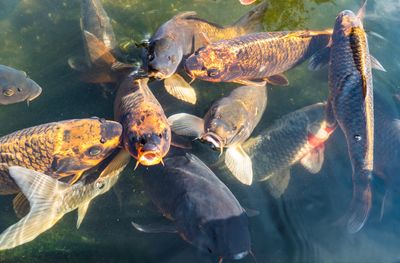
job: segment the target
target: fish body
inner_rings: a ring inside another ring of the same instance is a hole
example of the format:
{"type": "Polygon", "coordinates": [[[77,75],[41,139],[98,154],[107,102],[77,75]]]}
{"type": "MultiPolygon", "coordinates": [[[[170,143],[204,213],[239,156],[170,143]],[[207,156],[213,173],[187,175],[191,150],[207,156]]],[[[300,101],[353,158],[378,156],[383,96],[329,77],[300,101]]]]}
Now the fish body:
{"type": "Polygon", "coordinates": [[[233,194],[203,162],[191,154],[180,153],[173,155],[169,155],[165,160],[165,166],[157,171],[150,170],[150,173],[143,176],[144,188],[152,201],[164,215],[173,222],[176,230],[184,240],[199,248],[227,259],[241,259],[250,252],[250,235],[248,227],[248,219],[244,210],[233,194]]]}
{"type": "Polygon", "coordinates": [[[58,179],[69,176],[73,176],[71,183],[74,182],[87,170],[97,165],[111,154],[119,146],[122,128],[119,123],[96,118],[90,119],[79,119],[56,122],[41,125],[21,130],[2,137],[0,139],[0,194],[11,194],[19,192],[19,189],[8,173],[8,166],[22,166],[48,175],[58,179]]]}
{"type": "Polygon", "coordinates": [[[329,67],[329,95],[327,111],[327,116],[328,122],[335,126],[336,121],[344,133],[347,141],[349,155],[352,166],[353,190],[353,199],[350,206],[349,215],[347,226],[348,230],[353,233],[361,229],[368,217],[371,206],[372,194],[370,184],[372,173],[374,160],[374,121],[373,98],[373,88],[371,68],[371,62],[366,34],[360,17],[356,15],[351,11],[346,10],[342,12],[337,16],[332,37],[329,67]]]}
{"type": "Polygon", "coordinates": [[[0,250],[10,249],[33,240],[39,235],[49,229],[66,214],[78,208],[78,216],[77,227],[79,227],[86,213],[90,203],[94,198],[105,193],[117,182],[119,175],[125,167],[127,163],[106,175],[91,181],[85,178],[72,186],[66,183],[61,182],[45,174],[18,166],[12,166],[9,168],[11,176],[28,199],[30,203],[30,210],[28,214],[18,222],[5,230],[0,236],[0,250]]]}
{"type": "Polygon", "coordinates": [[[251,184],[252,178],[251,168],[252,164],[248,157],[243,151],[241,147],[242,143],[247,140],[260,120],[265,110],[267,103],[267,90],[265,86],[261,87],[255,86],[243,86],[235,89],[229,95],[218,100],[214,103],[205,115],[203,119],[187,114],[177,114],[169,117],[169,121],[172,126],[172,130],[179,135],[191,135],[211,144],[214,149],[220,149],[222,153],[223,148],[228,148],[225,157],[225,162],[231,169],[235,177],[244,184],[251,184]]]}
{"type": "Polygon", "coordinates": [[[278,75],[288,70],[312,56],[317,51],[327,46],[331,35],[331,30],[319,31],[307,31],[263,32],[250,34],[227,40],[223,40],[212,43],[198,50],[185,60],[185,68],[187,72],[191,77],[213,82],[235,82],[247,85],[253,81],[261,81],[266,80],[274,84],[279,84],[283,85],[287,84],[287,80],[283,77],[278,75]]]}
{"type": "Polygon", "coordinates": [[[26,73],[22,71],[4,65],[0,65],[0,105],[6,105],[20,102],[27,101],[28,103],[38,97],[42,93],[42,88],[38,84],[28,77],[26,73]]]}
{"type": "Polygon", "coordinates": [[[257,31],[261,26],[261,20],[264,13],[268,6],[267,2],[263,2],[242,17],[235,23],[232,26],[224,27],[218,25],[197,17],[195,12],[185,12],[177,15],[162,25],[149,40],[149,46],[147,49],[145,64],[153,76],[159,79],[164,79],[170,77],[177,71],[178,67],[181,63],[182,59],[189,55],[199,48],[203,46],[207,43],[223,39],[228,39],[252,32],[257,31]]]}
{"type": "Polygon", "coordinates": [[[115,120],[119,121],[123,125],[122,143],[124,148],[142,165],[154,165],[162,162],[162,158],[168,153],[171,141],[171,130],[164,112],[161,106],[150,90],[147,84],[148,78],[138,79],[132,76],[127,76],[121,83],[118,89],[114,105],[115,120]]]}
{"type": "MultiPolygon", "coordinates": [[[[324,160],[324,144],[333,131],[327,124],[325,117],[325,103],[317,103],[295,111],[284,116],[275,122],[258,136],[251,138],[242,145],[243,149],[248,155],[254,164],[253,171],[254,180],[259,181],[281,179],[286,176],[285,180],[287,184],[290,177],[290,167],[299,162],[310,172],[316,173],[320,170],[324,160]]],[[[283,191],[286,189],[272,189],[275,191],[283,191]]],[[[287,185],[281,186],[286,187],[287,185]]]]}
{"type": "MultiPolygon", "coordinates": [[[[99,40],[110,50],[114,50],[117,45],[116,38],[111,24],[110,19],[104,9],[100,0],[82,0],[81,5],[81,28],[82,32],[87,31],[91,33],[99,40]]],[[[90,47],[88,45],[86,37],[84,35],[85,48],[87,51],[90,47]]],[[[97,63],[94,61],[90,61],[89,57],[89,63],[97,63]]]]}

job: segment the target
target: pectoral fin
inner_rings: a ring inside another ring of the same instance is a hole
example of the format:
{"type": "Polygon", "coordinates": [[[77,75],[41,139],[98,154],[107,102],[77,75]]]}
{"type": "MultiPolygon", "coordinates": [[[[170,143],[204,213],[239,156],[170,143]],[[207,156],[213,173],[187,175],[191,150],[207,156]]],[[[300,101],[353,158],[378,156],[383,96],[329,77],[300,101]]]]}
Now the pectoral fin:
{"type": "Polygon", "coordinates": [[[60,193],[66,189],[67,184],[58,181],[44,174],[18,166],[13,166],[9,168],[9,170],[11,176],[15,181],[29,201],[31,206],[30,212],[23,218],[20,221],[6,229],[0,236],[0,250],[10,249],[33,240],[39,235],[53,226],[63,215],[58,213],[59,210],[57,206],[61,203],[58,199],[60,193]]]}
{"type": "Polygon", "coordinates": [[[107,66],[111,67],[116,61],[116,58],[110,53],[110,49],[100,40],[93,34],[87,31],[84,31],[83,34],[88,47],[88,51],[90,60],[93,64],[100,67],[107,66]]]}
{"type": "Polygon", "coordinates": [[[370,54],[371,67],[378,70],[386,72],[386,70],[376,58],[371,55],[370,54]]]}
{"type": "Polygon", "coordinates": [[[20,191],[13,200],[13,207],[17,217],[20,218],[24,217],[25,216],[29,213],[30,209],[29,201],[27,199],[20,191]]]}
{"type": "Polygon", "coordinates": [[[250,158],[240,145],[236,145],[228,148],[225,154],[225,163],[228,168],[232,173],[236,179],[237,179],[242,183],[246,185],[251,185],[253,180],[253,173],[252,162],[250,158]]]}
{"type": "Polygon", "coordinates": [[[177,228],[173,225],[159,225],[155,224],[149,225],[141,225],[134,222],[131,222],[134,228],[139,231],[141,232],[148,233],[178,233],[177,228]]]}
{"type": "Polygon", "coordinates": [[[173,115],[168,118],[168,121],[171,126],[171,130],[175,133],[179,135],[195,137],[200,137],[202,133],[204,133],[204,120],[196,116],[184,113],[179,113],[173,115]]]}
{"type": "Polygon", "coordinates": [[[267,82],[273,85],[284,86],[288,86],[289,84],[289,80],[282,74],[278,74],[276,75],[270,76],[264,79],[267,81],[267,82]]]}
{"type": "Polygon", "coordinates": [[[196,92],[195,92],[194,88],[190,86],[190,84],[185,81],[179,74],[175,74],[170,77],[165,79],[164,81],[164,85],[167,92],[171,95],[180,100],[187,102],[191,104],[196,104],[197,98],[196,92]]]}
{"type": "Polygon", "coordinates": [[[283,195],[287,188],[289,184],[291,176],[290,169],[287,169],[283,170],[279,173],[273,175],[266,181],[266,185],[271,195],[276,198],[280,198],[283,195]]]}
{"type": "Polygon", "coordinates": [[[99,176],[99,178],[103,177],[119,175],[127,165],[130,161],[130,157],[129,153],[124,150],[121,150],[113,159],[104,169],[99,176]]]}
{"type": "Polygon", "coordinates": [[[90,202],[89,200],[88,202],[84,203],[80,206],[78,208],[78,216],[77,220],[76,227],[78,230],[87,212],[90,202]]]}
{"type": "Polygon", "coordinates": [[[319,172],[320,171],[324,161],[324,148],[325,150],[324,144],[322,144],[310,151],[307,155],[302,158],[300,162],[304,168],[308,170],[309,172],[314,174],[319,172]]]}

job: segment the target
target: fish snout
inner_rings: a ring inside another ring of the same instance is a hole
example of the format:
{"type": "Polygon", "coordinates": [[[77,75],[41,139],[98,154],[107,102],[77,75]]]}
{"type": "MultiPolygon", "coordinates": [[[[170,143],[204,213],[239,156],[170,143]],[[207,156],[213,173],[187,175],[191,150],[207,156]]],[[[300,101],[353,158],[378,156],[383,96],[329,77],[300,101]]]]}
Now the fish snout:
{"type": "Polygon", "coordinates": [[[202,135],[200,139],[203,141],[210,143],[215,150],[222,149],[224,148],[224,143],[221,137],[219,136],[215,133],[211,132],[207,132],[203,136],[202,135]]]}
{"type": "Polygon", "coordinates": [[[141,164],[145,166],[149,166],[158,164],[162,161],[162,157],[159,149],[156,145],[152,144],[147,144],[140,148],[138,152],[138,162],[141,164]]]}
{"type": "Polygon", "coordinates": [[[28,103],[29,102],[32,101],[38,97],[39,97],[42,92],[42,89],[37,83],[30,79],[28,79],[30,85],[30,89],[29,94],[27,98],[28,103]]]}

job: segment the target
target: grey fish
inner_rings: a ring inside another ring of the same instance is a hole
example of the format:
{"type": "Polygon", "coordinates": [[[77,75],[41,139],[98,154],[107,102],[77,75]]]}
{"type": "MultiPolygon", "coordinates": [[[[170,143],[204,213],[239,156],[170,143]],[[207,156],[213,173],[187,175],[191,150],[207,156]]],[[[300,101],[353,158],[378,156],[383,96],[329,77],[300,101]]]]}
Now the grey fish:
{"type": "Polygon", "coordinates": [[[242,183],[247,185],[251,185],[253,177],[252,172],[252,163],[249,157],[242,149],[242,144],[248,139],[260,120],[265,110],[267,103],[267,91],[266,87],[243,86],[235,89],[227,96],[220,99],[213,104],[205,115],[203,119],[186,113],[181,113],[170,116],[168,119],[171,124],[171,128],[176,134],[188,136],[193,136],[211,144],[213,148],[218,149],[222,152],[224,147],[226,147],[225,162],[227,166],[232,172],[235,177],[242,183]]]}
{"type": "Polygon", "coordinates": [[[256,181],[263,181],[267,180],[272,195],[278,197],[285,191],[290,179],[290,167],[299,162],[311,173],[315,173],[319,172],[324,160],[324,143],[333,131],[327,124],[325,117],[325,103],[318,103],[300,109],[284,116],[276,121],[258,136],[251,138],[243,144],[243,151],[247,153],[253,164],[253,176],[256,181]]]}
{"type": "MultiPolygon", "coordinates": [[[[163,24],[154,34],[150,39],[145,52],[144,66],[149,70],[149,75],[159,79],[166,79],[166,83],[167,90],[171,95],[192,103],[196,98],[190,97],[186,98],[182,96],[179,86],[188,87],[184,80],[178,77],[175,77],[174,83],[179,80],[179,84],[172,89],[168,79],[174,75],[185,58],[196,50],[210,42],[231,38],[257,31],[262,30],[262,18],[269,5],[266,0],[245,14],[236,22],[230,26],[224,27],[197,17],[195,12],[184,12],[177,15],[163,24]]],[[[189,95],[193,96],[191,91],[189,95]]]]}
{"type": "Polygon", "coordinates": [[[80,181],[73,185],[61,182],[42,173],[18,166],[10,166],[9,171],[11,176],[18,185],[23,193],[28,199],[30,203],[30,210],[28,214],[18,222],[5,230],[0,236],[0,250],[10,249],[34,240],[37,236],[49,229],[61,219],[66,214],[78,208],[78,214],[77,227],[78,229],[86,213],[92,199],[99,195],[106,193],[117,181],[120,174],[127,164],[130,155],[125,152],[121,152],[110,164],[95,181],[87,183],[80,181]]]}
{"type": "Polygon", "coordinates": [[[42,92],[42,88],[38,84],[28,77],[26,73],[23,71],[18,70],[4,65],[0,65],[0,105],[6,105],[25,101],[29,102],[37,98],[42,92]]]}
{"type": "Polygon", "coordinates": [[[145,226],[133,223],[138,230],[145,232],[177,232],[184,240],[201,249],[227,259],[241,259],[249,253],[251,244],[247,215],[233,194],[203,162],[193,155],[179,152],[165,158],[165,165],[160,171],[149,167],[149,173],[143,176],[145,191],[153,202],[164,215],[173,222],[173,226],[145,226]]]}
{"type": "Polygon", "coordinates": [[[343,11],[337,15],[332,38],[329,67],[329,94],[327,110],[327,120],[331,126],[339,125],[345,135],[352,167],[353,191],[353,197],[347,216],[347,228],[349,232],[354,233],[359,231],[367,220],[372,203],[372,194],[370,183],[372,176],[374,153],[374,121],[373,84],[371,68],[373,63],[379,68],[383,68],[378,62],[370,56],[366,34],[361,20],[365,11],[365,3],[357,15],[348,10],[343,11]]]}

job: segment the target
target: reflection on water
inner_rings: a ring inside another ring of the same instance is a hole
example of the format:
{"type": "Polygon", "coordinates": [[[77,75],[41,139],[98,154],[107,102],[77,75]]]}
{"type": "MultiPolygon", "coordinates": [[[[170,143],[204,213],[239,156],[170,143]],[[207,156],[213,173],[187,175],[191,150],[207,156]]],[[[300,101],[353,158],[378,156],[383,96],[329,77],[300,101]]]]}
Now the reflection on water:
{"type": "MultiPolygon", "coordinates": [[[[400,196],[393,189],[387,196],[383,217],[380,221],[380,209],[387,188],[380,178],[373,179],[373,206],[369,220],[362,231],[353,235],[348,234],[338,220],[348,208],[352,193],[351,168],[343,133],[338,129],[326,143],[325,162],[320,173],[312,175],[296,164],[292,169],[292,179],[286,192],[281,199],[275,200],[262,182],[246,188],[234,180],[219,161],[218,152],[211,152],[208,146],[195,142],[193,152],[206,163],[229,187],[244,207],[257,210],[261,213],[249,219],[253,253],[258,262],[396,262],[400,260],[398,249],[400,215],[397,205],[400,196]]],[[[99,86],[82,83],[78,74],[68,67],[67,58],[82,55],[84,51],[79,26],[80,4],[78,0],[59,1],[43,0],[0,0],[0,63],[24,70],[43,88],[43,94],[28,106],[24,103],[1,107],[0,116],[0,135],[38,124],[67,119],[99,116],[113,119],[113,95],[103,91],[99,86]]],[[[141,166],[136,171],[132,161],[122,175],[116,187],[108,193],[94,200],[79,231],[75,229],[76,214],[70,213],[51,229],[32,242],[9,251],[0,252],[1,262],[180,262],[217,262],[216,257],[197,250],[172,234],[147,234],[136,231],[131,225],[131,220],[153,223],[165,222],[145,195],[140,175],[148,171],[141,166]]],[[[139,41],[149,36],[162,23],[180,11],[195,10],[199,16],[223,25],[229,25],[250,8],[241,6],[237,0],[215,1],[210,0],[168,1],[104,0],[103,4],[111,19],[117,38],[120,42],[139,41]]],[[[399,102],[391,95],[399,92],[400,85],[397,76],[400,67],[398,45],[400,34],[397,29],[399,1],[368,1],[365,28],[370,31],[369,44],[371,52],[386,68],[387,73],[374,71],[374,87],[391,106],[383,110],[398,118],[399,102]]],[[[311,73],[305,63],[285,73],[291,83],[289,87],[269,86],[268,105],[262,120],[253,133],[258,134],[275,120],[297,109],[327,99],[327,69],[311,73]]],[[[265,30],[322,29],[333,25],[336,14],[343,9],[358,10],[359,0],[331,0],[285,1],[271,0],[271,7],[264,17],[265,30]]],[[[168,115],[180,112],[203,116],[213,101],[229,92],[235,85],[210,83],[195,81],[193,85],[199,93],[198,103],[195,107],[177,101],[166,93],[158,81],[150,85],[168,115]]],[[[0,196],[1,207],[0,230],[18,221],[12,209],[12,196],[0,196]]],[[[250,256],[242,262],[254,262],[250,256]]],[[[133,56],[135,60],[140,52],[135,51],[133,56]]]]}

